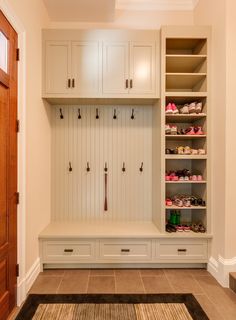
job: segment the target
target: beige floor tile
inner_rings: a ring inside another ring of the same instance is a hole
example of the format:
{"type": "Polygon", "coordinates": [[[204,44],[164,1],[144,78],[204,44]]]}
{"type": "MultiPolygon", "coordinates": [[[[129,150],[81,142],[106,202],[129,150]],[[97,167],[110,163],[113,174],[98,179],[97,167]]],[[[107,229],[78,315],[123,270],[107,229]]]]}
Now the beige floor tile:
{"type": "Polygon", "coordinates": [[[64,278],[68,278],[68,277],[70,278],[72,276],[84,277],[88,277],[90,274],[90,270],[88,269],[67,269],[64,274],[64,278]]]}
{"type": "Polygon", "coordinates": [[[138,269],[116,269],[115,271],[114,269],[115,275],[116,276],[123,276],[128,275],[134,277],[140,277],[140,270],[138,269]]]}
{"type": "Polygon", "coordinates": [[[46,294],[52,293],[56,293],[60,284],[61,280],[62,282],[62,277],[56,276],[43,276],[39,275],[38,277],[31,288],[29,293],[46,294]]]}
{"type": "Polygon", "coordinates": [[[141,269],[140,272],[141,276],[163,276],[164,274],[164,273],[163,269],[141,269]]]}
{"type": "Polygon", "coordinates": [[[116,283],[116,293],[144,293],[144,286],[143,284],[140,276],[133,275],[132,273],[128,274],[118,275],[115,277],[116,283]]]}
{"type": "Polygon", "coordinates": [[[187,275],[178,274],[174,274],[176,275],[167,275],[167,279],[168,279],[170,284],[173,289],[174,293],[187,293],[198,294],[202,294],[203,292],[202,288],[200,286],[193,276],[191,275],[185,274],[187,275]]]}
{"type": "Polygon", "coordinates": [[[40,276],[63,276],[65,272],[65,270],[63,269],[47,269],[40,273],[40,276]]]}
{"type": "Polygon", "coordinates": [[[164,269],[164,273],[167,275],[197,275],[195,276],[204,275],[210,275],[207,270],[203,269],[187,269],[181,268],[179,269],[164,269]]]}
{"type": "Polygon", "coordinates": [[[195,297],[201,306],[204,311],[211,320],[222,320],[223,318],[221,314],[218,311],[216,307],[209,299],[205,294],[201,294],[203,295],[195,295],[195,297]]]}
{"type": "Polygon", "coordinates": [[[83,275],[81,274],[79,275],[68,275],[63,278],[59,286],[57,293],[85,293],[87,292],[89,277],[87,273],[87,275],[83,275]]]}
{"type": "Polygon", "coordinates": [[[89,278],[88,289],[88,293],[115,293],[115,277],[113,276],[90,276],[89,278]]]}
{"type": "Polygon", "coordinates": [[[170,285],[165,276],[143,276],[142,279],[146,293],[172,293],[173,291],[170,285]]]}
{"type": "Polygon", "coordinates": [[[105,276],[114,276],[114,270],[112,269],[92,269],[90,275],[93,276],[100,276],[98,275],[105,276]]]}

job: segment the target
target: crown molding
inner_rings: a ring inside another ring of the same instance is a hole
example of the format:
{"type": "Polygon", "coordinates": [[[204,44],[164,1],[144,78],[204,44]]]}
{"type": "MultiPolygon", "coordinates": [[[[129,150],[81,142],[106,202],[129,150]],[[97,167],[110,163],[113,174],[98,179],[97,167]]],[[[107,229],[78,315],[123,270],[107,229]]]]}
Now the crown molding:
{"type": "Polygon", "coordinates": [[[116,3],[116,9],[121,10],[132,10],[141,11],[139,10],[151,11],[155,10],[156,11],[189,11],[194,10],[194,9],[197,4],[199,0],[117,0],[116,3]]]}

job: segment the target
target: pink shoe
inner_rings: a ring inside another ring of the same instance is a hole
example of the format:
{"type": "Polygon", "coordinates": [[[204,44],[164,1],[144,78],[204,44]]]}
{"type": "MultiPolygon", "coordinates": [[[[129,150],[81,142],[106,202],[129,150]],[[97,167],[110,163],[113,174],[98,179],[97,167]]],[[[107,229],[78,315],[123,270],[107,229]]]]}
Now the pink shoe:
{"type": "Polygon", "coordinates": [[[171,106],[172,106],[173,115],[174,114],[179,114],[179,110],[178,109],[174,103],[173,102],[171,106]]]}
{"type": "Polygon", "coordinates": [[[166,206],[172,206],[173,203],[172,203],[171,199],[166,199],[166,206]]]}
{"type": "Polygon", "coordinates": [[[165,109],[166,114],[173,114],[172,105],[170,102],[166,107],[166,111],[165,109]]]}
{"type": "Polygon", "coordinates": [[[172,176],[172,181],[178,181],[179,179],[179,177],[175,175],[176,176],[172,176]]]}
{"type": "Polygon", "coordinates": [[[202,175],[197,175],[197,181],[202,181],[203,180],[202,175]]]}
{"type": "Polygon", "coordinates": [[[198,176],[194,175],[192,176],[191,177],[192,182],[193,181],[197,181],[197,177],[198,176]]]}
{"type": "Polygon", "coordinates": [[[184,227],[182,225],[178,225],[177,227],[176,225],[176,231],[181,232],[185,231],[184,230],[184,227]]]}
{"type": "Polygon", "coordinates": [[[200,126],[196,128],[195,134],[198,135],[203,135],[204,134],[202,130],[202,127],[200,126]]]}
{"type": "Polygon", "coordinates": [[[170,176],[168,175],[166,175],[165,178],[166,181],[170,181],[170,176]]]}
{"type": "Polygon", "coordinates": [[[196,134],[193,126],[189,127],[189,128],[185,130],[185,134],[188,135],[195,135],[196,134]]]}

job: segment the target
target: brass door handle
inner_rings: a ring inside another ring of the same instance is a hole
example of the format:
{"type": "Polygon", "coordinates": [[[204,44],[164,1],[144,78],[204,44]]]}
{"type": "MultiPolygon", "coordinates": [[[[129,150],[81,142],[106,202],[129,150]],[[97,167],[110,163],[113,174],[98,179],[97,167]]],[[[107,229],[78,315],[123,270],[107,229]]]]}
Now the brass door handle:
{"type": "Polygon", "coordinates": [[[133,81],[134,80],[130,79],[130,87],[132,90],[133,86],[133,81]]]}
{"type": "Polygon", "coordinates": [[[178,252],[187,252],[187,249],[178,249],[178,252]]]}
{"type": "Polygon", "coordinates": [[[68,253],[71,252],[72,254],[73,250],[74,249],[64,249],[64,252],[68,253]]]}
{"type": "Polygon", "coordinates": [[[125,82],[125,88],[128,89],[128,79],[126,79],[125,82]]]}
{"type": "Polygon", "coordinates": [[[130,252],[130,249],[121,249],[121,252],[130,252]]]}
{"type": "Polygon", "coordinates": [[[71,86],[71,79],[68,79],[68,88],[72,87],[71,86]]]}
{"type": "Polygon", "coordinates": [[[73,77],[72,82],[72,88],[76,87],[75,86],[75,79],[73,77]]]}

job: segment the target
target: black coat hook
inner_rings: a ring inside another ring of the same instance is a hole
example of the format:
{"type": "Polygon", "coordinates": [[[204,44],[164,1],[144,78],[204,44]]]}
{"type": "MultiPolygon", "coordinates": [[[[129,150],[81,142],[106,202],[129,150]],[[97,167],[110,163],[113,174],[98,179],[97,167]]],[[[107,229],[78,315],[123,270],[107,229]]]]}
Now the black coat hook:
{"type": "Polygon", "coordinates": [[[62,114],[62,109],[60,107],[60,119],[64,119],[63,112],[62,114]]]}
{"type": "Polygon", "coordinates": [[[134,120],[135,119],[134,114],[134,109],[132,109],[131,119],[134,120]]]}
{"type": "Polygon", "coordinates": [[[99,112],[97,107],[96,112],[96,119],[99,119],[99,112]]]}
{"type": "Polygon", "coordinates": [[[141,166],[139,169],[140,172],[143,172],[143,163],[142,161],[141,166]]]}
{"type": "Polygon", "coordinates": [[[69,172],[72,172],[72,169],[71,162],[69,162],[69,172]]]}
{"type": "Polygon", "coordinates": [[[106,173],[108,170],[107,163],[105,161],[105,165],[104,170],[106,173]]]}
{"type": "Polygon", "coordinates": [[[122,172],[125,172],[126,171],[125,164],[123,161],[122,172]]]}
{"type": "Polygon", "coordinates": [[[87,162],[87,166],[86,171],[89,172],[90,170],[89,162],[87,162]]]}
{"type": "Polygon", "coordinates": [[[81,119],[81,115],[80,108],[78,110],[78,119],[81,119]]]}
{"type": "Polygon", "coordinates": [[[116,110],[117,109],[114,109],[113,118],[113,119],[117,119],[116,110]]]}

